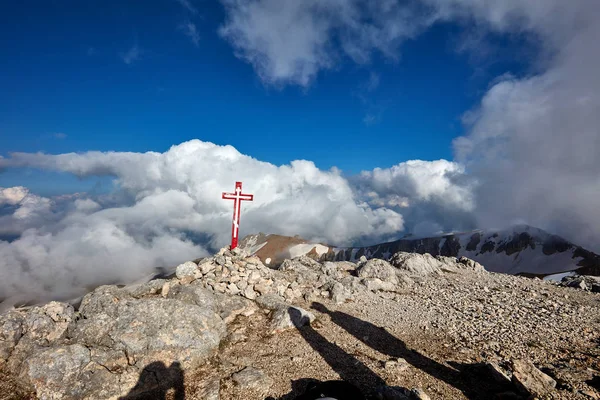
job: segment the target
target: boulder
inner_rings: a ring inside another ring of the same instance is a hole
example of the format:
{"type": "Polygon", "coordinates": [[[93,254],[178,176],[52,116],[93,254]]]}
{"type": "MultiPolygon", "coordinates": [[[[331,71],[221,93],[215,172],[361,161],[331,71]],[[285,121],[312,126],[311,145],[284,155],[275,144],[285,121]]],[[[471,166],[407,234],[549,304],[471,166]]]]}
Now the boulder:
{"type": "Polygon", "coordinates": [[[14,311],[10,311],[1,315],[0,316],[0,361],[6,361],[9,357],[25,332],[24,323],[24,318],[21,313],[14,311]]]}
{"type": "Polygon", "coordinates": [[[525,393],[532,396],[544,396],[553,391],[556,386],[556,381],[538,369],[529,361],[515,360],[512,363],[513,374],[512,379],[513,383],[525,393]]]}
{"type": "Polygon", "coordinates": [[[367,289],[373,292],[382,291],[389,291],[391,292],[396,290],[396,285],[390,282],[385,282],[380,279],[376,278],[367,278],[362,280],[363,284],[365,285],[367,289]]]}
{"type": "Polygon", "coordinates": [[[440,274],[441,270],[440,268],[443,263],[448,264],[445,259],[439,260],[429,254],[423,254],[399,252],[394,254],[390,260],[391,265],[392,265],[399,270],[410,275],[417,276],[425,276],[431,274],[440,274]]]}
{"type": "Polygon", "coordinates": [[[69,329],[76,342],[92,346],[103,346],[125,351],[134,363],[160,361],[168,363],[178,360],[186,367],[197,364],[216,349],[225,332],[225,326],[222,319],[214,311],[214,301],[207,291],[199,287],[185,287],[176,285],[169,292],[167,299],[160,297],[137,299],[121,295],[113,289],[105,287],[92,293],[84,298],[80,311],[83,317],[69,329]]]}
{"type": "Polygon", "coordinates": [[[131,285],[124,288],[128,293],[130,295],[135,298],[141,298],[147,296],[161,294],[163,290],[164,285],[170,282],[165,279],[157,279],[144,283],[135,285],[131,285]]]}
{"type": "Polygon", "coordinates": [[[177,266],[176,269],[176,275],[178,279],[183,279],[187,277],[191,277],[197,279],[202,275],[196,264],[192,260],[184,263],[177,266]]]}
{"type": "Polygon", "coordinates": [[[91,361],[90,351],[85,346],[78,344],[64,346],[52,347],[37,353],[25,360],[21,376],[26,378],[35,389],[37,396],[41,399],[55,399],[70,398],[72,399],[84,397],[86,391],[81,378],[82,371],[91,361]]]}
{"type": "Polygon", "coordinates": [[[485,272],[485,268],[479,263],[473,260],[463,256],[458,259],[458,262],[464,266],[467,269],[477,272],[485,272]]]}
{"type": "Polygon", "coordinates": [[[211,291],[198,285],[172,285],[170,288],[166,297],[170,299],[176,299],[188,304],[199,306],[206,309],[213,310],[217,310],[215,294],[211,291]]]}
{"type": "Polygon", "coordinates": [[[398,279],[396,275],[396,271],[392,265],[384,260],[376,259],[372,259],[365,262],[359,264],[357,271],[360,278],[375,278],[388,283],[394,285],[398,284],[398,279]]]}
{"type": "Polygon", "coordinates": [[[309,324],[315,320],[315,316],[310,312],[299,307],[286,305],[277,309],[273,312],[271,324],[271,333],[279,333],[284,331],[301,327],[309,324]]]}
{"type": "Polygon", "coordinates": [[[252,367],[247,367],[242,370],[232,375],[232,379],[236,386],[237,386],[244,391],[250,390],[263,393],[269,390],[269,388],[274,384],[273,379],[260,370],[252,367]]]}
{"type": "Polygon", "coordinates": [[[334,282],[330,290],[330,295],[332,300],[337,304],[341,304],[352,298],[352,294],[345,288],[343,284],[339,282],[334,282]]]}

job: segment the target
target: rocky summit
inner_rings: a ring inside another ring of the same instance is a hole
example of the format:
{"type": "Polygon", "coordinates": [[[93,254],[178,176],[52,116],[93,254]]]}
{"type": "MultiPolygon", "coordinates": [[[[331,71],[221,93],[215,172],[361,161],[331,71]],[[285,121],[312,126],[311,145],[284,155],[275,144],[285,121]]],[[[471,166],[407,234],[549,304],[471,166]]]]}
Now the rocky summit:
{"type": "Polygon", "coordinates": [[[0,396],[4,399],[281,399],[308,398],[310,393],[332,394],[342,386],[355,399],[600,399],[600,294],[595,292],[596,278],[555,282],[488,272],[472,259],[397,252],[387,260],[362,257],[356,261],[318,261],[306,256],[282,260],[274,269],[244,249],[223,249],[212,257],[178,265],[173,276],[136,285],[98,287],[76,304],[57,302],[8,310],[0,316],[0,396]],[[339,381],[350,383],[351,391],[339,381]]]}

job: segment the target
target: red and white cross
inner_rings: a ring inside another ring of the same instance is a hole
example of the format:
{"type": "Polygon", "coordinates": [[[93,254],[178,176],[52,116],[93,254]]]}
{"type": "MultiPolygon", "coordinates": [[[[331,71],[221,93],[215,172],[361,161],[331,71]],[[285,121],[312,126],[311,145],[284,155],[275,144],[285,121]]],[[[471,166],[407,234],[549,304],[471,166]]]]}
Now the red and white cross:
{"type": "Polygon", "coordinates": [[[232,225],[232,233],[231,250],[237,247],[238,243],[240,217],[241,205],[241,201],[253,201],[253,195],[249,194],[242,194],[242,182],[236,182],[235,193],[230,193],[222,192],[222,198],[225,199],[234,200],[234,209],[232,225]]]}

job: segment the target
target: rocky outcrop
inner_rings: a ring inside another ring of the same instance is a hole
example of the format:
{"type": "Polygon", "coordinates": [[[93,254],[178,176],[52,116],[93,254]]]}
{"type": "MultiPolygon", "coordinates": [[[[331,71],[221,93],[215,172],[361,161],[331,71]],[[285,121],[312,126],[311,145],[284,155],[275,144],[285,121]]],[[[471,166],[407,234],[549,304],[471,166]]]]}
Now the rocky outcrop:
{"type": "Polygon", "coordinates": [[[600,293],[600,277],[592,276],[587,276],[580,275],[576,276],[568,276],[563,278],[560,283],[560,286],[569,287],[589,291],[596,293],[600,293]]]}
{"type": "Polygon", "coordinates": [[[497,231],[475,231],[424,238],[414,238],[407,236],[399,240],[362,247],[340,248],[309,242],[298,237],[259,234],[246,237],[242,242],[242,246],[253,252],[264,261],[269,259],[270,265],[278,265],[286,258],[292,258],[290,254],[303,254],[317,261],[350,261],[355,262],[362,257],[389,260],[391,256],[399,252],[406,253],[430,254],[434,257],[459,257],[466,256],[483,264],[489,271],[513,274],[526,274],[539,277],[572,270],[584,275],[600,275],[600,256],[560,237],[527,225],[519,225],[505,230],[497,231]]]}
{"type": "MultiPolygon", "coordinates": [[[[158,294],[137,298],[133,296],[157,286],[153,283],[148,285],[142,290],[138,286],[131,291],[113,286],[104,286],[85,296],[77,314],[69,304],[53,303],[28,310],[11,311],[0,318],[2,342],[2,356],[12,373],[28,383],[41,399],[109,398],[122,395],[135,384],[140,372],[146,365],[158,362],[168,365],[178,361],[185,369],[197,366],[215,351],[225,333],[225,324],[219,314],[213,294],[200,286],[186,290],[171,290],[167,299],[158,294]]],[[[153,385],[139,388],[140,394],[147,390],[153,390],[153,385]]]]}
{"type": "MultiPolygon", "coordinates": [[[[217,350],[225,337],[241,337],[239,332],[228,332],[228,326],[234,324],[238,316],[249,317],[261,308],[267,311],[270,320],[266,332],[272,335],[288,330],[300,329],[315,320],[314,313],[293,304],[298,301],[308,302],[323,299],[342,304],[370,293],[394,295],[414,285],[417,280],[428,275],[456,274],[483,270],[479,264],[467,259],[403,253],[393,255],[391,264],[385,260],[364,258],[357,263],[342,261],[319,262],[305,256],[285,261],[276,269],[266,267],[258,257],[250,256],[242,250],[231,251],[223,249],[213,257],[177,266],[175,276],[169,279],[157,279],[143,284],[121,287],[113,285],[99,287],[84,297],[76,310],[70,304],[54,302],[42,306],[12,310],[0,316],[0,359],[11,372],[43,399],[116,398],[128,395],[140,396],[174,386],[181,377],[181,370],[192,370],[204,364],[217,350]]],[[[238,385],[245,385],[257,376],[252,369],[241,371],[233,380],[238,385]]],[[[213,385],[206,388],[209,397],[219,396],[213,385]]],[[[266,377],[260,387],[269,387],[266,377]]]]}

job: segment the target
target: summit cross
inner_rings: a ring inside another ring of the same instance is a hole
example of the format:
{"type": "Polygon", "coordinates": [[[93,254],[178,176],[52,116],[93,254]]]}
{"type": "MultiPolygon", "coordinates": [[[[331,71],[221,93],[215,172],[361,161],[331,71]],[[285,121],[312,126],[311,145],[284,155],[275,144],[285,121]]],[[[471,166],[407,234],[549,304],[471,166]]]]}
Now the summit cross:
{"type": "Polygon", "coordinates": [[[234,200],[234,208],[232,224],[232,231],[231,250],[237,247],[238,243],[239,228],[241,207],[241,201],[253,201],[253,194],[242,194],[242,182],[236,182],[235,193],[230,193],[222,192],[222,199],[234,200]]]}

